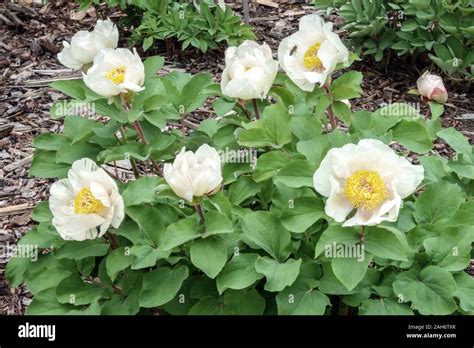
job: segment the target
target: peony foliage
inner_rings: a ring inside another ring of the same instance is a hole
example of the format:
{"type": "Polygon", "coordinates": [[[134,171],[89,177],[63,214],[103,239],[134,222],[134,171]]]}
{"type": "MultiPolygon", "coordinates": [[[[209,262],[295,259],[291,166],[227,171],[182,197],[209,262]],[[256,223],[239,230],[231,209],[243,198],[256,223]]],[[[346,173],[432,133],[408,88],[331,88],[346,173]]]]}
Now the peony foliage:
{"type": "MultiPolygon", "coordinates": [[[[9,261],[5,274],[14,288],[24,283],[34,296],[28,314],[274,315],[319,315],[335,313],[406,315],[474,314],[474,279],[464,272],[470,261],[474,236],[474,153],[467,139],[453,128],[441,128],[442,106],[434,96],[447,90],[434,78],[420,80],[420,102],[429,103],[430,115],[422,115],[419,106],[393,102],[375,111],[351,110],[350,100],[361,97],[362,73],[345,68],[357,57],[347,52],[330,25],[314,15],[303,18],[299,32],[283,40],[279,50],[280,73],[268,46],[246,41],[239,47],[228,47],[223,81],[214,81],[208,73],[193,75],[177,71],[164,75],[157,75],[165,60],[157,56],[141,60],[137,53],[121,48],[103,47],[83,70],[84,80],[55,81],[51,87],[67,95],[69,99],[53,103],[50,117],[64,119],[64,132],[39,134],[34,143],[36,150],[29,175],[54,179],[49,200],[38,204],[31,216],[38,224],[19,241],[17,253],[9,261]],[[212,116],[195,125],[186,118],[201,107],[212,96],[212,116]],[[439,156],[432,143],[443,140],[455,151],[451,159],[439,156]],[[117,175],[116,166],[126,166],[134,179],[124,180],[117,175]],[[92,107],[96,117],[75,114],[84,106],[92,107]],[[24,250],[37,249],[37,259],[24,257],[24,250]],[[309,25],[314,35],[306,35],[309,25]]],[[[75,50],[73,41],[64,47],[75,50]]]]}

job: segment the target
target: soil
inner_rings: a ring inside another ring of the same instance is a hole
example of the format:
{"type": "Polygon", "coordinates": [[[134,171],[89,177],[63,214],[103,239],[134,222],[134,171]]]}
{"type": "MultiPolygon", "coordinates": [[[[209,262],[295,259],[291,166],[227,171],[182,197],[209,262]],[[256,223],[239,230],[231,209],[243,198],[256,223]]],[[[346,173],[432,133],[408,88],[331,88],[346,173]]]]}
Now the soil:
{"type": "MultiPolygon", "coordinates": [[[[52,102],[65,97],[47,86],[54,80],[78,77],[78,73],[64,67],[56,60],[56,55],[62,48],[62,40],[68,41],[77,30],[90,30],[96,22],[96,13],[93,9],[85,13],[77,13],[77,5],[70,1],[50,1],[45,5],[33,3],[25,6],[12,3],[0,4],[0,57],[0,245],[13,245],[34,225],[30,218],[31,209],[39,202],[47,199],[51,180],[30,178],[28,172],[34,149],[32,144],[35,136],[45,132],[62,132],[62,121],[49,119],[49,109],[52,102]],[[12,212],[2,212],[2,208],[10,208],[12,212]]],[[[373,62],[369,57],[355,63],[351,68],[364,73],[362,97],[351,102],[353,110],[367,109],[374,110],[384,103],[399,101],[418,103],[419,97],[407,94],[408,90],[415,87],[417,78],[426,66],[421,62],[417,66],[395,57],[388,66],[373,62]]],[[[267,41],[276,55],[279,42],[285,37],[297,30],[298,20],[302,15],[314,12],[314,8],[303,0],[273,1],[279,4],[279,8],[254,3],[250,4],[250,21],[260,42],[267,41]]],[[[442,121],[444,127],[456,127],[474,143],[473,89],[469,90],[466,85],[447,83],[449,98],[442,121]]],[[[203,54],[193,48],[184,52],[179,56],[166,56],[167,70],[182,69],[194,74],[201,71],[210,71],[218,82],[224,64],[224,48],[203,54]]],[[[0,314],[24,314],[31,297],[25,287],[11,288],[3,275],[7,258],[0,254],[0,314]]],[[[204,108],[191,117],[191,121],[197,122],[211,114],[208,102],[204,108]]],[[[440,142],[435,145],[435,151],[448,157],[453,153],[446,144],[440,142]]],[[[166,54],[162,44],[144,53],[139,50],[143,58],[156,53],[166,54]]],[[[115,23],[122,15],[120,10],[114,9],[107,14],[115,23]]],[[[127,46],[128,31],[119,26],[121,34],[121,46],[127,46]]],[[[330,15],[337,29],[342,23],[342,19],[336,15],[330,15]]],[[[241,13],[241,6],[233,1],[234,12],[241,13]]],[[[348,33],[341,32],[342,37],[348,33]]]]}

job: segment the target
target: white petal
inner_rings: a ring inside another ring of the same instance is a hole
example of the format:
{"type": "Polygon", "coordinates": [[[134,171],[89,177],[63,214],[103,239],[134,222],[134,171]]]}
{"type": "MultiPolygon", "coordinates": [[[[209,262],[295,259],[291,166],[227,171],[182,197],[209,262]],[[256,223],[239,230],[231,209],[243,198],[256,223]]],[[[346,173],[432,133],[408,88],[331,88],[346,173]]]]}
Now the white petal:
{"type": "Polygon", "coordinates": [[[221,175],[220,170],[216,170],[215,168],[208,166],[198,166],[190,169],[188,173],[190,177],[192,184],[193,195],[196,197],[202,196],[215,190],[221,183],[223,179],[221,175]]]}
{"type": "Polygon", "coordinates": [[[69,44],[65,40],[63,43],[64,47],[62,51],[57,55],[58,60],[65,66],[68,68],[73,69],[79,69],[81,68],[83,64],[74,59],[74,57],[72,54],[71,48],[69,44]]]}
{"type": "MultiPolygon", "coordinates": [[[[299,30],[310,31],[315,31],[321,29],[322,29],[325,24],[322,18],[320,16],[316,14],[311,14],[313,15],[306,15],[301,18],[299,24],[299,30]]],[[[332,22],[331,24],[326,24],[332,26],[332,22]]]]}
{"type": "Polygon", "coordinates": [[[114,208],[113,217],[111,221],[111,225],[115,228],[118,228],[123,220],[125,216],[124,209],[124,204],[123,199],[120,194],[116,191],[112,191],[110,195],[110,198],[111,204],[114,208]]]}
{"type": "Polygon", "coordinates": [[[97,215],[93,214],[76,214],[70,216],[64,217],[60,217],[54,216],[52,222],[52,223],[62,238],[66,240],[79,240],[92,239],[97,237],[97,233],[93,232],[97,232],[96,227],[100,225],[104,222],[103,218],[97,215]]]}
{"type": "Polygon", "coordinates": [[[95,182],[90,182],[89,187],[91,192],[94,197],[98,200],[106,207],[110,207],[111,203],[109,198],[109,194],[105,188],[101,185],[95,182]]]}
{"type": "Polygon", "coordinates": [[[326,202],[325,209],[325,213],[336,221],[339,222],[343,222],[346,218],[349,213],[354,209],[352,204],[345,198],[344,193],[344,189],[336,179],[330,177],[331,189],[330,195],[326,202]]]}
{"type": "Polygon", "coordinates": [[[187,177],[182,174],[178,171],[173,169],[173,165],[166,163],[163,169],[165,179],[168,184],[175,193],[178,196],[185,199],[191,203],[193,199],[193,190],[192,185],[187,178],[187,177]]]}

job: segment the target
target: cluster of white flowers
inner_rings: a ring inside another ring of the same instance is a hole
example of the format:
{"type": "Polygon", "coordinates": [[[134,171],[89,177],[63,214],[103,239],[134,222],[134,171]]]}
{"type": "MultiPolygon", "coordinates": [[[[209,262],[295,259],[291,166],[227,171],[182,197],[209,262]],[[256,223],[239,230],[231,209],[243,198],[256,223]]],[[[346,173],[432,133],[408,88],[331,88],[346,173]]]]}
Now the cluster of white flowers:
{"type": "MultiPolygon", "coordinates": [[[[396,221],[404,198],[412,194],[424,178],[423,166],[412,164],[406,159],[397,155],[390,147],[377,140],[365,139],[356,144],[349,144],[330,150],[314,174],[314,187],[322,196],[327,197],[325,209],[327,215],[346,226],[379,224],[383,221],[396,221]]],[[[222,75],[221,88],[224,95],[244,101],[265,98],[272,86],[280,65],[292,81],[304,91],[312,91],[317,84],[324,85],[338,65],[348,65],[349,53],[336,33],[332,32],[332,23],[325,23],[318,15],[308,15],[300,20],[299,31],[281,41],[278,51],[278,61],[273,59],[271,50],[267,44],[260,45],[252,41],[246,41],[238,47],[229,47],[225,53],[225,68],[222,75]]],[[[124,217],[124,204],[114,180],[102,169],[89,159],[82,159],[73,164],[67,178],[53,184],[51,188],[50,207],[54,217],[53,224],[64,239],[75,240],[93,239],[102,236],[110,226],[118,227],[124,217]]],[[[108,98],[118,95],[140,92],[143,88],[144,78],[144,67],[136,51],[117,48],[118,32],[113,22],[99,20],[93,32],[79,31],[72,39],[70,44],[66,42],[58,59],[69,68],[84,68],[84,83],[95,92],[108,98]]],[[[193,204],[203,196],[210,195],[219,190],[223,181],[220,156],[216,150],[205,143],[195,152],[182,150],[173,162],[164,165],[164,178],[175,194],[193,204]]],[[[447,93],[440,77],[426,73],[418,81],[418,91],[427,99],[444,103],[447,99],[447,93]]]]}
{"type": "Polygon", "coordinates": [[[138,92],[144,89],[143,85],[145,75],[143,63],[135,50],[132,53],[130,50],[122,48],[116,48],[118,43],[119,35],[117,28],[110,20],[98,20],[94,30],[90,32],[86,31],[79,31],[72,38],[70,43],[63,42],[64,48],[58,55],[58,60],[67,67],[74,69],[82,68],[83,72],[83,79],[85,83],[91,90],[100,95],[109,98],[118,95],[138,92]]]}
{"type": "Polygon", "coordinates": [[[246,41],[238,47],[229,47],[225,53],[225,60],[226,66],[222,75],[221,88],[224,95],[242,100],[261,99],[266,96],[275,79],[279,64],[292,81],[300,88],[305,91],[313,91],[316,84],[323,85],[327,82],[328,78],[340,63],[347,66],[349,59],[349,53],[337,34],[333,32],[332,23],[326,23],[317,15],[308,15],[301,18],[298,31],[283,40],[280,44],[278,50],[278,62],[273,60],[271,51],[266,43],[259,45],[252,41],[246,41]]]}

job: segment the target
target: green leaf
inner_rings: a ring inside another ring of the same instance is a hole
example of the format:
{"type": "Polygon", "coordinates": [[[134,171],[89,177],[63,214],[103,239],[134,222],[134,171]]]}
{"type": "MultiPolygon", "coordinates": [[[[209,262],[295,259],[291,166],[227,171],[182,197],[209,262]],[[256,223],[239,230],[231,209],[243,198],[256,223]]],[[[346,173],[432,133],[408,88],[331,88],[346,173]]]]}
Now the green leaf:
{"type": "Polygon", "coordinates": [[[437,135],[445,141],[451,147],[455,150],[457,154],[463,154],[466,159],[473,161],[472,147],[469,143],[468,139],[455,129],[451,127],[450,128],[446,128],[438,132],[437,135]]]}
{"type": "Polygon", "coordinates": [[[19,286],[23,283],[25,279],[24,275],[27,270],[32,262],[29,258],[12,256],[9,260],[6,266],[5,270],[5,274],[6,278],[10,284],[10,286],[15,288],[19,286]]]}
{"type": "Polygon", "coordinates": [[[200,73],[193,76],[189,82],[182,88],[181,98],[186,108],[186,112],[192,112],[203,103],[206,98],[207,100],[207,95],[201,93],[201,91],[213,82],[210,73],[200,73]]]}
{"type": "Polygon", "coordinates": [[[275,148],[280,148],[284,145],[291,142],[290,118],[287,109],[281,104],[280,103],[267,106],[264,110],[262,119],[263,121],[263,126],[272,141],[272,146],[275,148]]]}
{"type": "MultiPolygon", "coordinates": [[[[164,226],[176,221],[175,210],[166,204],[151,205],[143,204],[142,205],[126,207],[126,214],[138,224],[142,233],[142,236],[151,241],[153,245],[158,245],[159,248],[162,248],[165,235],[165,230],[164,226]]],[[[127,238],[127,234],[123,235],[127,238]]]]}
{"type": "Polygon", "coordinates": [[[420,156],[419,159],[424,169],[424,180],[427,184],[431,184],[439,181],[448,174],[449,170],[448,163],[448,159],[438,156],[420,156]]]}
{"type": "Polygon", "coordinates": [[[189,241],[197,238],[201,236],[200,231],[199,224],[199,220],[195,217],[191,217],[180,220],[168,226],[166,230],[163,245],[164,250],[170,250],[183,244],[189,241]]]}
{"type": "Polygon", "coordinates": [[[258,254],[236,254],[224,267],[217,277],[216,279],[216,283],[219,294],[221,294],[227,289],[241,290],[250,286],[263,277],[264,276],[256,272],[255,267],[255,262],[258,258],[258,254]]]}
{"type": "Polygon", "coordinates": [[[58,285],[56,291],[58,302],[65,304],[70,304],[78,306],[92,303],[93,302],[98,299],[110,297],[111,290],[92,283],[85,283],[80,276],[76,274],[74,274],[62,280],[58,285]]]}
{"type": "Polygon", "coordinates": [[[65,278],[71,275],[71,270],[66,268],[62,265],[57,262],[50,265],[41,266],[33,269],[28,272],[26,279],[26,283],[27,287],[32,294],[35,295],[41,291],[50,288],[54,288],[65,278]]]}
{"type": "Polygon", "coordinates": [[[202,132],[209,136],[211,138],[218,132],[219,126],[219,121],[214,119],[205,119],[199,124],[198,131],[202,132]]]}
{"type": "Polygon", "coordinates": [[[233,290],[226,291],[221,297],[206,297],[201,299],[198,303],[193,306],[189,312],[189,315],[262,315],[265,308],[265,299],[254,289],[246,291],[244,290],[237,291],[233,290]]]}
{"type": "Polygon", "coordinates": [[[445,315],[453,313],[457,307],[456,303],[453,298],[457,288],[456,282],[450,272],[440,267],[434,266],[429,266],[418,272],[414,269],[399,274],[393,284],[393,288],[396,296],[406,302],[412,302],[413,307],[423,315],[445,315]]]}
{"type": "Polygon", "coordinates": [[[276,176],[275,175],[276,180],[290,187],[299,188],[303,186],[313,187],[313,177],[315,170],[311,164],[311,163],[305,160],[293,160],[280,170],[276,176]]]}
{"type": "Polygon", "coordinates": [[[85,99],[85,89],[86,87],[82,79],[76,80],[62,80],[53,82],[48,86],[59,91],[75,99],[81,100],[85,99]]]}
{"type": "MultiPolygon", "coordinates": [[[[150,245],[146,244],[142,245],[138,244],[131,247],[130,251],[131,259],[131,269],[135,270],[136,269],[140,269],[154,267],[156,264],[157,260],[161,255],[159,250],[150,245]]],[[[170,252],[164,255],[169,256],[170,252]]]]}
{"type": "Polygon", "coordinates": [[[312,225],[319,220],[325,217],[323,202],[319,198],[313,197],[298,197],[287,205],[282,211],[280,218],[283,225],[291,232],[303,233],[312,225]]]}
{"type": "Polygon", "coordinates": [[[114,161],[127,159],[132,158],[137,159],[143,161],[147,160],[150,154],[149,148],[148,150],[145,145],[140,143],[130,143],[125,145],[113,147],[110,147],[100,152],[97,157],[98,161],[102,162],[107,163],[114,161]]]}
{"type": "Polygon", "coordinates": [[[242,203],[247,199],[256,195],[260,190],[260,185],[252,180],[251,176],[242,176],[229,187],[228,197],[231,202],[236,205],[240,205],[242,203]]]}
{"type": "Polygon", "coordinates": [[[359,315],[413,315],[413,311],[407,305],[401,304],[394,300],[389,298],[382,298],[380,299],[368,299],[363,301],[359,309],[359,315]]]}
{"type": "Polygon", "coordinates": [[[407,261],[407,242],[403,243],[399,240],[406,237],[402,234],[397,235],[391,231],[387,229],[372,226],[367,228],[364,244],[365,250],[377,257],[380,257],[392,260],[407,261]]]}
{"type": "Polygon", "coordinates": [[[44,133],[40,134],[34,139],[33,144],[36,149],[51,151],[58,151],[62,145],[69,143],[68,139],[64,135],[60,134],[52,133],[44,133]]]}
{"type": "Polygon", "coordinates": [[[266,278],[265,290],[272,292],[277,292],[283,290],[284,288],[293,284],[299,274],[301,263],[301,259],[296,260],[290,259],[283,263],[281,263],[271,258],[264,256],[257,259],[255,263],[255,269],[258,273],[263,274],[266,278]]]}
{"type": "Polygon", "coordinates": [[[147,176],[149,177],[142,177],[136,180],[129,182],[126,189],[122,192],[122,197],[126,206],[130,206],[137,205],[144,203],[150,203],[154,201],[156,196],[155,190],[160,180],[158,177],[147,176]]]}
{"type": "Polygon", "coordinates": [[[324,294],[317,290],[309,288],[304,283],[297,280],[293,285],[280,292],[276,297],[278,308],[278,315],[323,315],[330,304],[330,299],[324,294]]]}
{"type": "Polygon", "coordinates": [[[71,140],[72,144],[74,144],[91,136],[94,135],[93,128],[99,126],[99,124],[92,120],[83,117],[77,116],[66,116],[64,120],[64,135],[71,140]]]}
{"type": "Polygon", "coordinates": [[[323,275],[319,281],[318,289],[322,292],[326,294],[337,295],[343,295],[356,294],[358,290],[349,291],[338,279],[334,274],[332,269],[331,262],[327,262],[322,265],[323,269],[323,275]]]}
{"type": "Polygon", "coordinates": [[[29,176],[33,176],[43,178],[62,178],[66,177],[70,166],[66,164],[56,164],[56,152],[39,150],[35,152],[30,168],[29,172],[29,176]]]}
{"type": "Polygon", "coordinates": [[[69,241],[59,248],[54,251],[58,259],[73,259],[78,260],[94,256],[101,256],[106,255],[109,249],[109,245],[101,239],[92,239],[94,240],[76,241],[69,241]]]}
{"type": "Polygon", "coordinates": [[[424,240],[424,245],[426,253],[431,259],[432,263],[447,270],[452,272],[461,271],[468,266],[471,258],[471,245],[474,240],[474,228],[462,226],[463,227],[456,227],[444,228],[438,237],[428,238],[424,240]]]}
{"type": "Polygon", "coordinates": [[[31,214],[31,219],[37,222],[50,222],[53,216],[49,208],[49,202],[47,201],[42,201],[44,202],[39,202],[34,209],[31,214]]]}
{"type": "Polygon", "coordinates": [[[362,90],[360,86],[364,75],[360,72],[354,71],[350,71],[345,73],[336,79],[332,84],[330,88],[334,101],[340,101],[346,99],[351,99],[360,97],[362,90]]]}
{"type": "Polygon", "coordinates": [[[319,167],[320,163],[323,159],[323,155],[328,145],[328,138],[320,136],[320,137],[311,140],[299,141],[297,144],[297,151],[305,156],[315,167],[319,167]]]}
{"type": "Polygon", "coordinates": [[[321,122],[313,115],[306,115],[302,116],[297,116],[291,117],[290,121],[290,125],[291,131],[296,137],[302,141],[310,140],[315,139],[321,136],[322,128],[321,122]]]}
{"type": "Polygon", "coordinates": [[[83,142],[82,143],[70,144],[68,143],[63,145],[58,151],[56,155],[56,163],[64,163],[72,165],[75,161],[84,158],[89,158],[95,161],[98,153],[103,149],[96,144],[83,142]]]}
{"type": "Polygon", "coordinates": [[[429,107],[431,112],[432,118],[433,119],[439,118],[443,113],[444,112],[444,108],[443,104],[438,103],[433,101],[429,101],[429,107]]]}
{"type": "Polygon", "coordinates": [[[26,233],[21,239],[18,244],[31,247],[32,246],[39,248],[60,247],[67,242],[61,238],[54,227],[50,222],[44,222],[46,223],[41,223],[35,228],[26,233]]]}
{"type": "Polygon", "coordinates": [[[429,136],[428,129],[421,124],[415,121],[401,120],[396,126],[392,128],[393,134],[393,140],[398,142],[411,151],[422,154],[430,151],[432,147],[432,143],[429,136]]]}
{"type": "Polygon", "coordinates": [[[356,228],[350,227],[343,227],[339,225],[330,225],[322,234],[319,239],[316,245],[315,250],[315,258],[316,258],[329,248],[334,248],[332,247],[339,244],[348,245],[354,245],[360,241],[359,233],[356,228]]]}
{"type": "Polygon", "coordinates": [[[288,157],[285,153],[278,151],[271,151],[261,155],[257,160],[256,167],[253,174],[253,179],[258,183],[267,180],[271,178],[283,168],[288,162],[288,157]]]}
{"type": "MultiPolygon", "coordinates": [[[[159,56],[151,56],[153,57],[148,57],[143,63],[145,70],[145,77],[147,80],[157,76],[156,72],[163,67],[165,60],[163,57],[159,56]]],[[[151,37],[151,41],[150,47],[153,42],[153,37],[151,37]]]]}
{"type": "Polygon", "coordinates": [[[107,273],[111,280],[115,280],[116,277],[119,272],[129,267],[131,263],[131,259],[129,251],[126,251],[124,247],[121,247],[114,250],[107,256],[106,261],[106,265],[107,273]]]}
{"type": "Polygon", "coordinates": [[[449,218],[456,212],[463,201],[462,193],[461,189],[458,185],[445,182],[439,182],[429,186],[418,198],[415,203],[415,210],[414,217],[418,223],[434,223],[442,219],[449,218]]]}
{"type": "Polygon", "coordinates": [[[189,272],[186,266],[181,265],[176,268],[164,267],[159,268],[145,275],[143,279],[143,286],[140,294],[140,298],[139,302],[141,307],[150,308],[160,306],[167,303],[173,299],[181,288],[183,282],[188,276],[189,272]]]}
{"type": "Polygon", "coordinates": [[[242,217],[242,230],[245,236],[251,241],[264,250],[275,259],[282,261],[288,257],[292,249],[290,232],[288,232],[277,218],[269,212],[263,211],[256,211],[248,214],[242,217]]]}
{"type": "Polygon", "coordinates": [[[213,236],[208,238],[196,240],[190,247],[190,258],[192,263],[206,274],[210,278],[214,279],[222,269],[226,263],[227,259],[227,249],[224,240],[218,236],[213,236]]]}
{"type": "Polygon", "coordinates": [[[453,296],[458,298],[460,302],[459,307],[463,310],[467,312],[474,311],[474,278],[464,272],[461,272],[454,275],[454,279],[457,285],[457,289],[453,296]]]}
{"type": "Polygon", "coordinates": [[[334,274],[341,283],[349,290],[353,290],[362,280],[367,272],[368,266],[372,260],[372,255],[364,251],[364,255],[363,259],[349,256],[335,257],[331,259],[331,264],[334,274]]]}
{"type": "Polygon", "coordinates": [[[212,104],[213,110],[215,111],[218,116],[223,117],[228,113],[233,110],[234,106],[235,106],[236,102],[235,100],[231,100],[229,101],[225,99],[221,98],[220,99],[216,99],[212,104]]]}
{"type": "Polygon", "coordinates": [[[223,234],[230,233],[234,231],[232,223],[224,214],[214,210],[212,210],[205,213],[205,232],[202,236],[205,238],[212,235],[219,234],[223,234]]]}
{"type": "Polygon", "coordinates": [[[400,29],[404,32],[412,32],[418,28],[419,26],[418,22],[414,19],[408,19],[403,22],[400,29]]]}
{"type": "Polygon", "coordinates": [[[100,314],[100,308],[98,301],[94,301],[91,305],[83,308],[74,306],[67,304],[62,304],[57,301],[55,288],[50,288],[39,292],[41,293],[36,294],[28,308],[27,315],[32,315],[96,315],[100,314]]]}
{"type": "Polygon", "coordinates": [[[237,141],[239,145],[247,147],[253,147],[257,148],[262,147],[273,146],[272,139],[268,133],[264,129],[260,128],[251,128],[245,130],[240,133],[237,141]]]}

